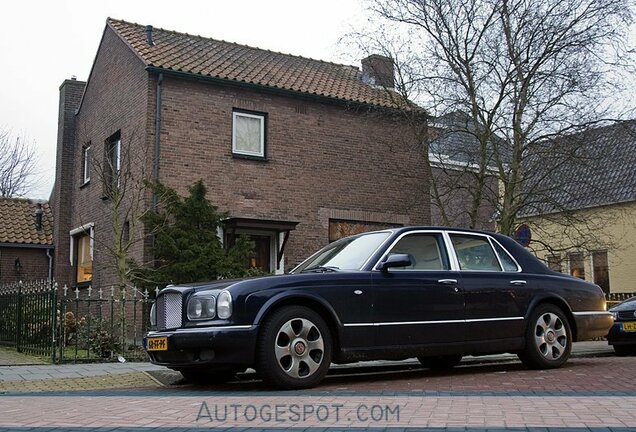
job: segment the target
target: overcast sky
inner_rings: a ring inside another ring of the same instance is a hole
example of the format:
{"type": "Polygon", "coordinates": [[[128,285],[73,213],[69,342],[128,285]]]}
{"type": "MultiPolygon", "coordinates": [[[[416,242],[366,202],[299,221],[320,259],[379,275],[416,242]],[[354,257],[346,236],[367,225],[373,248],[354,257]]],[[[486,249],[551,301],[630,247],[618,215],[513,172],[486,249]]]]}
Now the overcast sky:
{"type": "Polygon", "coordinates": [[[362,19],[363,10],[360,0],[282,0],[184,1],[180,2],[160,0],[150,2],[115,0],[97,2],[62,0],[6,1],[2,7],[2,23],[0,27],[0,56],[2,63],[0,70],[0,129],[8,130],[35,143],[38,150],[38,168],[41,178],[28,197],[48,199],[54,181],[58,110],[59,87],[63,80],[75,75],[78,80],[86,80],[108,17],[204,36],[317,59],[357,64],[360,59],[347,59],[338,44],[338,39],[350,30],[353,23],[362,19]]]}

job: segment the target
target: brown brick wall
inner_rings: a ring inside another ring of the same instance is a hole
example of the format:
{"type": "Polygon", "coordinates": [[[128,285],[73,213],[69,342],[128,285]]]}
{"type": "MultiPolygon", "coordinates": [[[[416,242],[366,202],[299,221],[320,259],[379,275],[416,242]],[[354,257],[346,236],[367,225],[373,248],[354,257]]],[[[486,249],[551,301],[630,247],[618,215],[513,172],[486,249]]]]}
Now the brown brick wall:
{"type": "Polygon", "coordinates": [[[405,125],[386,115],[336,105],[238,88],[224,87],[211,83],[165,77],[163,88],[161,150],[161,180],[185,195],[188,186],[201,177],[209,188],[209,197],[220,209],[230,211],[233,216],[270,219],[294,220],[300,223],[290,237],[286,250],[288,268],[328,242],[328,211],[353,210],[373,222],[385,222],[390,219],[400,218],[407,223],[422,224],[429,222],[429,207],[426,171],[421,148],[415,145],[412,137],[405,138],[405,125]],[[231,151],[232,114],[233,107],[267,113],[267,162],[234,158],[231,151]]]}
{"type": "MultiPolygon", "coordinates": [[[[70,191],[67,197],[70,214],[68,227],[57,239],[56,246],[61,245],[56,254],[57,263],[69,264],[69,230],[93,222],[95,235],[94,248],[93,286],[103,286],[115,283],[113,248],[113,209],[111,200],[104,200],[103,175],[99,174],[104,163],[105,141],[120,130],[125,163],[124,170],[129,169],[135,179],[128,182],[129,199],[122,207],[120,224],[125,220],[124,211],[131,208],[132,192],[136,187],[133,182],[141,180],[141,171],[149,168],[148,159],[152,157],[147,148],[147,116],[153,115],[148,110],[148,79],[142,63],[114,33],[107,27],[92,70],[79,113],[74,119],[75,135],[72,161],[62,168],[72,172],[70,191]],[[90,182],[83,186],[81,177],[83,154],[82,147],[90,142],[93,156],[90,182]]],[[[76,268],[72,267],[67,275],[59,273],[57,279],[60,284],[74,284],[76,268]]],[[[144,245],[140,244],[133,249],[133,256],[141,258],[144,245]]]]}
{"type": "Polygon", "coordinates": [[[44,280],[48,278],[49,264],[49,260],[46,254],[46,249],[42,248],[6,247],[0,247],[0,284],[11,283],[20,281],[44,280]],[[15,262],[18,258],[22,266],[22,270],[18,273],[15,268],[15,262]]]}

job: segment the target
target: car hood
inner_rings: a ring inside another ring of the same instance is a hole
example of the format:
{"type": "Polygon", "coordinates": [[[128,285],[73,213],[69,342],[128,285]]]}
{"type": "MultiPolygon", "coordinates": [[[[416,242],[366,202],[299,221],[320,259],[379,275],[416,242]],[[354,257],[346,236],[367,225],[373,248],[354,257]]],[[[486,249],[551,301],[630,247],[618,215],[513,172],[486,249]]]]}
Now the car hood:
{"type": "Polygon", "coordinates": [[[629,310],[635,310],[636,308],[636,297],[633,297],[611,308],[610,311],[615,312],[629,310]]]}

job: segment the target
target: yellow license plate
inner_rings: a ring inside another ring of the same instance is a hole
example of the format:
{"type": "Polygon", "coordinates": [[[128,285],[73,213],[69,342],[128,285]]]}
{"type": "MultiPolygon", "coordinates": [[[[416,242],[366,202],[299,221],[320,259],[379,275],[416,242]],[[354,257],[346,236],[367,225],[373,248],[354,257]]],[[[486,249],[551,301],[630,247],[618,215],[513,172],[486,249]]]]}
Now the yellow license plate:
{"type": "Polygon", "coordinates": [[[166,351],[168,348],[168,342],[167,337],[158,337],[154,338],[148,338],[147,341],[147,351],[166,351]]]}
{"type": "Polygon", "coordinates": [[[622,325],[622,330],[626,332],[636,332],[636,322],[623,322],[622,325]]]}

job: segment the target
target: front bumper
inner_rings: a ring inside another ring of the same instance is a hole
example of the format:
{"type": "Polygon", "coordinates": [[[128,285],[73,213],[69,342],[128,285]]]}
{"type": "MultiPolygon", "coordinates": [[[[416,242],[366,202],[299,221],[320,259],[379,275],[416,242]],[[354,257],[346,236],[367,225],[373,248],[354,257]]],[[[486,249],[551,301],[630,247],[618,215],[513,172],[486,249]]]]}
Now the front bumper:
{"type": "Polygon", "coordinates": [[[609,345],[636,345],[636,332],[626,332],[621,330],[622,323],[620,321],[614,323],[607,337],[609,345]]]}
{"type": "Polygon", "coordinates": [[[167,337],[167,350],[162,351],[146,351],[150,357],[152,363],[176,369],[203,366],[233,367],[238,366],[253,366],[255,359],[255,349],[258,331],[258,325],[250,326],[227,326],[196,328],[184,328],[167,331],[159,331],[149,332],[144,339],[144,346],[146,350],[148,346],[147,342],[148,338],[159,337],[167,337]]]}
{"type": "Polygon", "coordinates": [[[602,312],[574,312],[574,316],[577,332],[576,341],[580,341],[591,340],[600,337],[605,337],[608,333],[614,322],[612,314],[608,312],[602,312]]]}

